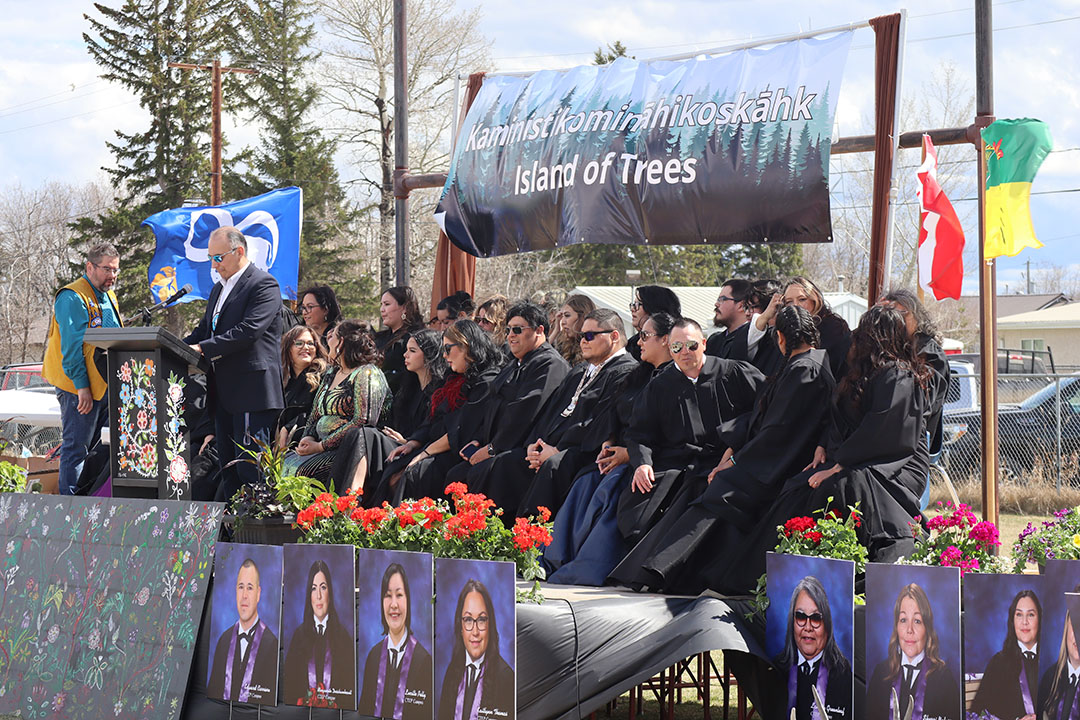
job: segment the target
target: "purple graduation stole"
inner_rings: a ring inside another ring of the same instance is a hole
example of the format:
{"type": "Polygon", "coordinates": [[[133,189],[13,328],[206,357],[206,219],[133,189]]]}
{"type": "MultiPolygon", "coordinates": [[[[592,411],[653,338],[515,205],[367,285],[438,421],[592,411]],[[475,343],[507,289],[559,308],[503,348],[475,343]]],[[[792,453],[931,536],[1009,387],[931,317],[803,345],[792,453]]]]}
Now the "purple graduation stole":
{"type": "MultiPolygon", "coordinates": [[[[788,686],[788,696],[787,715],[790,716],[791,709],[795,708],[797,695],[798,663],[793,663],[789,669],[788,686]]],[[[818,661],[818,675],[815,686],[824,704],[826,688],[828,680],[828,670],[823,657],[818,661]]],[[[829,720],[821,717],[816,703],[811,693],[811,712],[810,716],[812,720],[829,720]]]]}
{"type": "MultiPolygon", "coordinates": [[[[332,662],[329,642],[327,639],[325,652],[323,674],[322,678],[316,678],[315,652],[312,652],[308,664],[308,685],[313,693],[312,702],[317,698],[317,692],[318,680],[322,681],[322,686],[326,694],[327,701],[334,700],[329,692],[331,679],[331,668],[332,662]]],[[[321,636],[316,632],[316,638],[320,637],[325,638],[325,635],[321,636]]]]}
{"type": "MultiPolygon", "coordinates": [[[[911,720],[922,720],[928,672],[926,668],[921,668],[915,683],[911,720]]],[[[902,692],[902,679],[904,674],[902,666],[893,684],[893,688],[896,693],[897,698],[901,698],[902,692]]],[[[924,659],[923,664],[929,665],[924,659]]]]}
{"type": "Polygon", "coordinates": [[[477,681],[477,687],[473,699],[472,705],[467,714],[463,714],[463,707],[465,690],[467,682],[467,672],[463,674],[462,678],[458,686],[454,720],[476,720],[483,691],[484,677],[486,666],[486,659],[484,663],[481,667],[477,681]]]}
{"type": "Polygon", "coordinates": [[[1025,714],[1030,715],[1035,713],[1034,705],[1024,665],[1023,659],[1021,659],[1020,667],[1019,680],[1024,708],[1025,714]]]}
{"type": "MultiPolygon", "coordinates": [[[[1077,694],[1077,689],[1080,689],[1080,682],[1078,686],[1072,690],[1073,694],[1072,704],[1069,715],[1069,720],[1077,720],[1080,715],[1080,709],[1078,709],[1077,694]]],[[[1059,702],[1059,707],[1057,716],[1058,720],[1063,720],[1062,715],[1064,708],[1064,703],[1065,695],[1063,694],[1061,699],[1059,702]]]]}
{"type": "MultiPolygon", "coordinates": [[[[393,713],[393,718],[400,719],[402,715],[404,694],[406,689],[406,684],[414,648],[418,644],[415,636],[410,633],[405,645],[400,666],[399,678],[393,713]]],[[[374,715],[379,718],[383,702],[385,681],[389,651],[389,636],[382,643],[375,699],[374,715]]]]}
{"type": "MultiPolygon", "coordinates": [[[[249,661],[246,665],[241,682],[240,690],[236,699],[239,702],[249,702],[249,687],[251,683],[253,671],[265,625],[260,618],[256,625],[255,634],[249,645],[248,654],[249,661]]],[[[226,700],[231,700],[231,691],[235,653],[238,640],[239,622],[231,635],[227,661],[226,665],[224,694],[226,700]]]]}

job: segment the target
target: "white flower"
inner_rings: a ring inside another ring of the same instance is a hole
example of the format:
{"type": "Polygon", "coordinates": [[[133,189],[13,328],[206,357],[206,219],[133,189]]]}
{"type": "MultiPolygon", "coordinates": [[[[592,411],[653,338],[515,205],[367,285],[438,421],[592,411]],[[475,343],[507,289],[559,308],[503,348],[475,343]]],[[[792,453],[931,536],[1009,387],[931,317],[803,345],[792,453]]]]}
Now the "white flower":
{"type": "Polygon", "coordinates": [[[9,554],[13,553],[15,546],[15,544],[13,540],[8,542],[6,548],[6,552],[9,554]]]}

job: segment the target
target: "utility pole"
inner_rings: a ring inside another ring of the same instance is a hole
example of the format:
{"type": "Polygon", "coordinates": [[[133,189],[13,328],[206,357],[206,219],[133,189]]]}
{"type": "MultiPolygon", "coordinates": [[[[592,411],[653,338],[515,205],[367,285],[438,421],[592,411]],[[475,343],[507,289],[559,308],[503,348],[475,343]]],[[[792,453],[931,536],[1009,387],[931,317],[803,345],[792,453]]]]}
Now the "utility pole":
{"type": "Polygon", "coordinates": [[[1030,258],[1026,262],[1026,278],[1027,294],[1029,295],[1033,294],[1033,284],[1031,276],[1030,258]]]}
{"type": "Polygon", "coordinates": [[[394,130],[395,152],[394,188],[395,200],[395,267],[396,285],[410,285],[409,232],[409,191],[403,182],[409,174],[408,161],[408,88],[406,0],[393,0],[394,82],[394,130]]]}
{"type": "Polygon", "coordinates": [[[188,70],[207,70],[211,71],[212,87],[212,98],[211,109],[212,113],[211,178],[211,205],[216,206],[222,203],[222,139],[221,118],[222,96],[222,73],[257,74],[257,70],[243,68],[225,67],[221,66],[220,60],[214,60],[211,64],[205,65],[169,62],[167,67],[188,70]]]}

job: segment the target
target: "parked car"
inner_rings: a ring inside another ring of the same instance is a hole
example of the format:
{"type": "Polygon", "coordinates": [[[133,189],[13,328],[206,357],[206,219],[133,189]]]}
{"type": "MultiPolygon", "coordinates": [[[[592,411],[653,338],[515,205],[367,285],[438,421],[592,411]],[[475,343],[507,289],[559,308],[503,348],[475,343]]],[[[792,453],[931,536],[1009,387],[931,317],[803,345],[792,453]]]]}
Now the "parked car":
{"type": "MultiPolygon", "coordinates": [[[[1018,403],[998,403],[998,432],[999,460],[1004,476],[1023,482],[1038,468],[1056,478],[1057,464],[1080,452],[1080,372],[1060,381],[1061,400],[1060,409],[1061,456],[1058,455],[1057,383],[1052,382],[1018,403]]],[[[946,410],[944,414],[945,434],[943,453],[943,461],[950,476],[961,479],[971,474],[977,474],[981,465],[981,412],[978,406],[966,409],[946,410]]],[[[1072,481],[1075,473],[1072,469],[1063,472],[1062,479],[1072,481]]],[[[1064,467],[1071,468],[1076,463],[1066,463],[1064,467]]]]}
{"type": "Polygon", "coordinates": [[[42,387],[51,388],[50,384],[42,377],[42,363],[22,363],[0,367],[0,391],[28,389],[42,387]]]}
{"type": "Polygon", "coordinates": [[[44,455],[54,450],[60,441],[60,407],[53,388],[42,376],[40,363],[25,363],[0,367],[0,443],[5,446],[4,452],[17,454],[44,455]]]}

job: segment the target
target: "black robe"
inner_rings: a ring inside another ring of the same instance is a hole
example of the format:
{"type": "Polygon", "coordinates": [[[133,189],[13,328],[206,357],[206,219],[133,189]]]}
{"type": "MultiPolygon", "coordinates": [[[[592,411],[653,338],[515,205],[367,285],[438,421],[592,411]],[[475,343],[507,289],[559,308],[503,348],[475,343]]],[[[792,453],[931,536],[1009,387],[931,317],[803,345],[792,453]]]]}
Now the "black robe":
{"type": "Polygon", "coordinates": [[[706,354],[711,356],[749,362],[748,337],[750,325],[748,321],[733,331],[724,330],[716,332],[709,336],[706,342],[706,354]]]}
{"type": "Polygon", "coordinates": [[[768,378],[773,376],[783,368],[785,359],[777,344],[775,327],[768,326],[756,344],[754,355],[749,361],[756,367],[768,378]]]}
{"type": "Polygon", "coordinates": [[[846,373],[847,369],[847,354],[851,344],[851,331],[845,320],[836,314],[829,312],[819,317],[818,326],[820,339],[819,347],[828,352],[830,365],[834,377],[839,383],[846,373]]]}
{"type": "Polygon", "coordinates": [[[651,528],[674,496],[683,472],[714,467],[726,448],[719,436],[720,424],[752,409],[756,393],[765,380],[760,372],[747,363],[705,356],[704,365],[695,384],[673,363],[650,382],[634,412],[634,418],[627,433],[627,446],[631,467],[652,466],[655,478],[652,492],[638,494],[629,486],[619,499],[618,526],[625,539],[634,543],[651,528]]]}
{"type": "MultiPolygon", "coordinates": [[[[945,665],[933,671],[927,676],[922,718],[912,714],[912,720],[960,720],[963,716],[961,691],[953,672],[945,665]]],[[[892,681],[887,680],[888,662],[884,661],[876,666],[867,685],[867,720],[891,720],[891,698],[894,687],[892,681]]],[[[927,664],[924,659],[922,666],[927,664]]],[[[917,677],[914,684],[918,683],[917,677]]]]}
{"type": "Polygon", "coordinates": [[[433,703],[433,668],[431,655],[419,642],[414,648],[405,685],[405,696],[402,700],[402,715],[397,717],[393,714],[400,677],[400,663],[397,669],[387,666],[382,708],[375,708],[379,668],[383,654],[387,655],[384,638],[371,648],[365,660],[363,675],[363,685],[357,711],[363,715],[400,720],[431,720],[433,703]]]}
{"type": "MultiPolygon", "coordinates": [[[[852,712],[853,696],[853,678],[851,666],[845,661],[842,667],[830,668],[823,699],[828,715],[828,720],[854,720],[852,712]]],[[[808,676],[796,670],[796,720],[811,720],[818,716],[812,712],[814,701],[811,686],[815,685],[824,659],[821,659],[808,676]]],[[[778,667],[781,672],[781,677],[787,677],[788,669],[778,667]]],[[[790,718],[791,708],[787,708],[784,718],[790,718]]]]}
{"type": "MultiPolygon", "coordinates": [[[[513,671],[489,643],[480,677],[483,681],[478,715],[471,715],[463,708],[461,720],[512,720],[517,716],[514,708],[515,688],[515,679],[513,671]]],[[[465,662],[462,656],[454,655],[444,675],[436,720],[454,720],[459,686],[465,674],[465,662]]]]}
{"type": "Polygon", "coordinates": [[[825,351],[813,350],[794,356],[778,377],[768,383],[753,410],[723,424],[718,430],[722,443],[734,449],[734,465],[715,475],[711,484],[705,479],[714,466],[702,467],[685,481],[680,496],[673,501],[671,509],[613,572],[612,580],[631,586],[648,586],[667,591],[695,594],[706,588],[708,580],[698,577],[697,568],[707,565],[715,550],[713,539],[735,530],[740,535],[751,531],[786,479],[801,471],[811,460],[826,422],[835,387],[825,351]]]}
{"type": "Polygon", "coordinates": [[[569,371],[567,363],[551,345],[546,342],[519,361],[504,367],[494,381],[484,405],[479,427],[468,437],[461,433],[466,428],[459,428],[460,447],[477,440],[481,447],[492,445],[496,456],[474,465],[463,459],[446,474],[446,482],[465,482],[471,492],[484,494],[505,511],[508,519],[514,514],[526,488],[519,483],[506,482],[496,470],[495,461],[502,452],[524,447],[530,439],[530,432],[540,415],[545,403],[557,390],[569,371]]]}
{"type": "Polygon", "coordinates": [[[392,393],[396,394],[405,378],[410,373],[405,369],[404,356],[409,334],[414,328],[402,332],[396,337],[390,329],[386,328],[373,334],[376,348],[382,355],[382,361],[380,365],[392,393]]]}
{"type": "MultiPolygon", "coordinates": [[[[331,661],[330,688],[340,692],[331,696],[332,706],[341,709],[355,709],[356,668],[355,645],[352,635],[346,633],[344,626],[333,615],[328,620],[325,635],[317,635],[313,624],[303,624],[294,631],[286,652],[282,684],[282,703],[286,705],[309,705],[308,665],[310,659],[315,659],[316,682],[320,677],[320,657],[326,657],[324,641],[329,643],[331,661]]],[[[320,704],[313,698],[315,706],[320,704]]]]}
{"type": "Polygon", "coordinates": [[[951,376],[951,372],[947,357],[939,343],[932,337],[917,332],[914,339],[917,351],[931,371],[931,378],[927,388],[928,398],[926,413],[926,429],[930,435],[929,450],[930,454],[935,454],[941,451],[943,436],[943,409],[951,376]]]}
{"type": "Polygon", "coordinates": [[[984,672],[977,692],[969,710],[976,713],[989,712],[1001,720],[1014,720],[1026,715],[1020,679],[1021,666],[1023,667],[1026,677],[1033,709],[1038,708],[1038,658],[1024,659],[1018,646],[1014,645],[1009,651],[999,651],[989,661],[984,672]]]}
{"type": "Polygon", "coordinates": [[[890,562],[913,551],[910,523],[920,513],[919,501],[926,482],[927,453],[924,435],[926,394],[911,372],[891,364],[879,370],[868,382],[861,405],[856,407],[845,397],[839,397],[833,407],[826,462],[822,466],[796,474],[783,484],[778,496],[749,535],[728,536],[720,551],[701,572],[711,589],[732,594],[751,592],[765,569],[765,555],[777,544],[776,527],[797,516],[809,516],[828,505],[846,515],[848,506],[857,506],[863,519],[857,531],[860,542],[867,547],[870,561],[890,562]],[[828,478],[816,490],[808,485],[809,476],[838,462],[844,469],[828,478]],[[741,552],[731,556],[736,546],[741,552]]]}
{"type": "Polygon", "coordinates": [[[309,384],[307,379],[316,372],[314,368],[309,366],[300,376],[290,377],[283,391],[284,401],[284,407],[280,414],[275,432],[283,428],[298,428],[297,434],[293,436],[293,441],[299,441],[299,436],[303,434],[315,396],[318,384],[314,388],[309,384]]]}
{"type": "Polygon", "coordinates": [[[629,354],[623,353],[607,362],[581,392],[571,413],[564,418],[563,412],[569,405],[589,366],[585,361],[574,368],[547,402],[529,437],[529,444],[540,438],[560,450],[535,472],[527,464],[525,447],[501,453],[495,461],[495,472],[504,475],[504,482],[516,483],[525,488],[524,497],[517,508],[517,516],[525,517],[536,514],[538,506],[543,506],[556,513],[569,491],[574,479],[581,468],[594,460],[602,444],[589,429],[594,422],[604,423],[608,407],[613,405],[628,373],[638,365],[629,354]]]}
{"type": "Polygon", "coordinates": [[[1039,720],[1068,720],[1074,703],[1080,703],[1080,693],[1069,684],[1069,669],[1067,663],[1061,670],[1061,676],[1057,676],[1056,665],[1044,674],[1039,685],[1036,713],[1039,720]],[[1058,680],[1056,691],[1053,686],[1056,676],[1058,680]]]}
{"type": "MultiPolygon", "coordinates": [[[[250,654],[253,647],[249,645],[248,662],[254,664],[252,671],[248,702],[258,704],[277,705],[277,668],[279,652],[278,639],[270,629],[264,625],[257,656],[252,658],[250,654]]],[[[234,624],[220,636],[215,649],[210,677],[207,685],[206,696],[213,699],[229,700],[237,702],[242,690],[242,681],[247,666],[240,654],[240,641],[236,643],[230,688],[225,689],[225,676],[227,665],[229,648],[233,638],[238,632],[238,624],[234,624]]]]}
{"type": "Polygon", "coordinates": [[[386,424],[406,438],[410,437],[417,429],[429,419],[432,393],[441,385],[433,380],[425,388],[421,388],[416,374],[408,371],[399,388],[394,394],[389,418],[386,424]]]}

